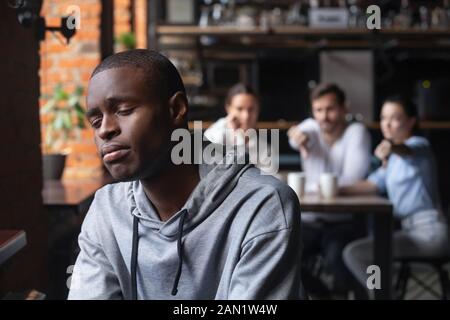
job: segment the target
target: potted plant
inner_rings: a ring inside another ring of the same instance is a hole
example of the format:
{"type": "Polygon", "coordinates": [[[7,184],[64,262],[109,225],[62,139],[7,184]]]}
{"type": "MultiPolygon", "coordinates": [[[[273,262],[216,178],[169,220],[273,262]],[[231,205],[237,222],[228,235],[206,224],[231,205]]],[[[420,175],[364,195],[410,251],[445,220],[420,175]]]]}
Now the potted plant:
{"type": "Polygon", "coordinates": [[[66,156],[69,152],[68,143],[71,140],[80,138],[80,130],[86,127],[85,122],[85,111],[81,105],[81,100],[83,96],[83,87],[77,86],[73,93],[69,93],[63,89],[62,85],[57,85],[49,99],[41,109],[41,115],[46,116],[48,121],[45,130],[45,135],[43,143],[43,173],[44,179],[61,179],[64,169],[66,156]]]}
{"type": "Polygon", "coordinates": [[[115,38],[116,50],[114,51],[119,52],[121,51],[135,49],[137,44],[136,37],[134,33],[132,32],[124,32],[119,35],[119,36],[115,38]]]}

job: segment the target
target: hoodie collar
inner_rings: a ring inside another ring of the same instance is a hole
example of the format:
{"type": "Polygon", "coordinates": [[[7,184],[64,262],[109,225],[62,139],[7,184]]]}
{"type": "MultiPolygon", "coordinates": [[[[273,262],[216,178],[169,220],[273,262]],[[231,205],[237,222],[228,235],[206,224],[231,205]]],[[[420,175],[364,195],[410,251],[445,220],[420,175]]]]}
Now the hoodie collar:
{"type": "Polygon", "coordinates": [[[178,222],[183,211],[187,210],[184,226],[184,232],[188,232],[209,216],[223,201],[234,188],[240,177],[251,165],[247,163],[245,164],[220,164],[216,165],[200,164],[199,167],[200,182],[193,191],[182,209],[165,222],[161,221],[153,205],[146,195],[141,181],[131,181],[128,192],[128,200],[131,206],[131,213],[139,219],[144,227],[150,228],[162,234],[163,236],[171,238],[176,237],[178,233],[178,222]]]}

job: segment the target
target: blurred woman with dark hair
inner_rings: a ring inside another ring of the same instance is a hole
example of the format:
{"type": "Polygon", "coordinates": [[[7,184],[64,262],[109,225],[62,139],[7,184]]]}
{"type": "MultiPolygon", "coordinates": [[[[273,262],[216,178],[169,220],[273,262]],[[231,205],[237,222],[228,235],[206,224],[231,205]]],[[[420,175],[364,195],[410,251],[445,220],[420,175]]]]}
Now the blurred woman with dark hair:
{"type": "Polygon", "coordinates": [[[225,101],[225,108],[227,116],[218,120],[209,128],[205,131],[205,135],[211,142],[225,144],[226,140],[226,133],[235,135],[234,139],[237,144],[244,143],[243,136],[235,134],[238,129],[247,130],[256,128],[259,114],[259,98],[253,89],[249,86],[242,83],[238,83],[229,89],[225,101]]]}
{"type": "Polygon", "coordinates": [[[227,116],[219,119],[206,130],[204,134],[206,138],[212,142],[225,145],[230,143],[234,145],[245,145],[247,152],[257,152],[257,163],[254,163],[262,170],[268,172],[273,171],[269,167],[270,147],[269,143],[258,143],[257,134],[256,130],[260,108],[259,97],[254,89],[248,85],[242,83],[238,83],[229,89],[225,101],[225,108],[227,116]],[[250,133],[254,130],[255,134],[253,137],[250,133]]]}
{"type": "MultiPolygon", "coordinates": [[[[441,210],[434,157],[429,142],[423,137],[415,135],[418,129],[417,120],[417,109],[411,100],[401,96],[396,96],[386,99],[382,107],[381,116],[381,129],[385,139],[376,147],[375,156],[381,160],[382,166],[370,175],[367,180],[340,189],[342,194],[386,194],[393,204],[395,217],[401,221],[401,230],[394,233],[393,238],[393,258],[410,257],[425,257],[438,255],[450,251],[447,226],[441,210]]],[[[368,266],[373,264],[373,238],[364,238],[353,242],[346,246],[343,253],[345,263],[362,285],[366,286],[367,275],[366,271],[368,266]]]]}

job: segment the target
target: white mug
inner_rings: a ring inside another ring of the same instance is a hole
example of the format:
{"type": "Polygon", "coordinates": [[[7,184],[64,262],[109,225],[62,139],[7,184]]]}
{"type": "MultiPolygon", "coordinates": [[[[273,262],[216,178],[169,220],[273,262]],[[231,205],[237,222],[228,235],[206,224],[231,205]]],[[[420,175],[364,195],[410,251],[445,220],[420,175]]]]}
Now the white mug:
{"type": "Polygon", "coordinates": [[[320,176],[320,180],[319,183],[321,196],[324,198],[332,198],[336,196],[338,191],[337,177],[335,174],[329,173],[325,173],[320,176]]]}
{"type": "Polygon", "coordinates": [[[290,172],[292,173],[288,173],[287,179],[287,183],[296,193],[299,197],[301,197],[305,194],[306,176],[303,172],[290,172]]]}

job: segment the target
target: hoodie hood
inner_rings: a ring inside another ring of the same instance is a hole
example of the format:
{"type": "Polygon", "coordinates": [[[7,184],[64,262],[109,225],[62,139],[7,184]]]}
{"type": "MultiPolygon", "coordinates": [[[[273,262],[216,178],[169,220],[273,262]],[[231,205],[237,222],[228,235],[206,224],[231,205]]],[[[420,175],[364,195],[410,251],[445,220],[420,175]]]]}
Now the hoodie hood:
{"type": "MultiPolygon", "coordinates": [[[[230,164],[226,162],[216,165],[198,164],[200,181],[191,194],[183,208],[167,221],[161,221],[153,205],[146,195],[141,181],[135,181],[130,184],[128,190],[127,197],[130,207],[131,214],[138,218],[143,226],[152,229],[167,238],[176,238],[178,234],[180,217],[183,211],[187,211],[184,222],[183,231],[188,232],[194,228],[209,216],[223,201],[234,188],[238,182],[240,176],[252,165],[247,163],[241,164],[236,164],[244,161],[236,161],[230,164]]],[[[231,153],[226,157],[232,157],[235,155],[231,153]]]]}

